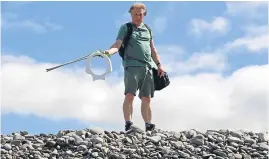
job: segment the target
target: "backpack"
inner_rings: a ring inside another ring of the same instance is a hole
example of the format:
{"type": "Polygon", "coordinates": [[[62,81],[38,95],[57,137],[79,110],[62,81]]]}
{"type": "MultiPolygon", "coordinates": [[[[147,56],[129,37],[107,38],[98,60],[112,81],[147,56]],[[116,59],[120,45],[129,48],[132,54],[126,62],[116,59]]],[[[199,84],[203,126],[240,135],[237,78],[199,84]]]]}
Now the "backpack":
{"type": "MultiPolygon", "coordinates": [[[[155,91],[157,91],[161,90],[166,87],[170,84],[170,80],[167,73],[168,72],[164,72],[164,76],[161,76],[163,77],[158,76],[158,71],[157,69],[153,67],[152,69],[154,80],[154,85],[155,91]]],[[[129,23],[126,23],[127,27],[127,34],[124,39],[122,44],[118,52],[122,59],[124,59],[125,49],[125,48],[128,44],[130,38],[133,30],[132,31],[132,26],[131,22],[127,22],[129,23]]],[[[144,24],[149,31],[150,33],[150,41],[152,38],[151,29],[147,26],[149,25],[144,24]]]]}

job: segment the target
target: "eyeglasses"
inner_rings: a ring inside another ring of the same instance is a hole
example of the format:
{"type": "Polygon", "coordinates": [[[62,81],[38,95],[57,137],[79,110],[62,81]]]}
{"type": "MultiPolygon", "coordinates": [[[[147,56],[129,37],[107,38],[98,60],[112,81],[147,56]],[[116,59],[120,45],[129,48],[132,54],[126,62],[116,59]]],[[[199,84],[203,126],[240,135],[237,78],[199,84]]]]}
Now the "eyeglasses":
{"type": "Polygon", "coordinates": [[[141,17],[144,16],[144,13],[132,13],[133,16],[137,16],[141,17]]]}

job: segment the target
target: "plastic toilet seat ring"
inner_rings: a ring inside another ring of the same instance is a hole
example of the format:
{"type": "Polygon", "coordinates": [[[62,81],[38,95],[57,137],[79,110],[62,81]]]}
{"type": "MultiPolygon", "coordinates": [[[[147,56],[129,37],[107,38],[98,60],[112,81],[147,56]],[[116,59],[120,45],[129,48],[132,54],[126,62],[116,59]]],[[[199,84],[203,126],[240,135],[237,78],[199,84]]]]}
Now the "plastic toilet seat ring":
{"type": "Polygon", "coordinates": [[[93,53],[89,56],[88,57],[86,63],[86,67],[85,69],[86,73],[91,74],[93,78],[93,81],[98,80],[104,80],[106,79],[106,75],[112,72],[112,67],[110,58],[106,55],[100,52],[97,52],[93,53]],[[94,74],[91,68],[91,62],[93,58],[94,57],[96,56],[99,55],[105,58],[107,62],[108,66],[106,70],[106,72],[101,75],[98,75],[94,74]]]}

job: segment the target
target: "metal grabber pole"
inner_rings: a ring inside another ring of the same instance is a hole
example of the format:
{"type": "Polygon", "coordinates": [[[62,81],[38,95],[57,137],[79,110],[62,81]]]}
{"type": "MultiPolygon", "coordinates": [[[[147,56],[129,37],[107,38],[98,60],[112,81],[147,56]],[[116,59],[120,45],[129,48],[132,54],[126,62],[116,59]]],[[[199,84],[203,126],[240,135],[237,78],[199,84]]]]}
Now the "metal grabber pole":
{"type": "Polygon", "coordinates": [[[63,64],[50,68],[46,69],[47,73],[48,72],[61,67],[69,64],[77,62],[83,60],[87,59],[88,55],[89,56],[91,55],[89,54],[85,56],[77,59],[63,64]]]}
{"type": "Polygon", "coordinates": [[[47,72],[63,66],[79,61],[86,59],[88,59],[88,62],[86,63],[86,67],[85,69],[86,73],[91,74],[93,78],[93,81],[98,80],[105,80],[106,78],[105,76],[110,73],[112,72],[112,68],[110,58],[110,56],[107,52],[99,50],[83,57],[77,59],[60,65],[50,68],[46,69],[47,72]],[[107,62],[109,66],[108,67],[105,73],[101,75],[96,75],[92,70],[90,66],[91,66],[91,61],[93,57],[95,57],[98,56],[106,59],[107,62]]]}
{"type": "Polygon", "coordinates": [[[53,69],[59,68],[66,65],[77,62],[82,60],[87,59],[87,57],[90,55],[87,55],[83,57],[77,59],[63,64],[50,68],[46,69],[47,73],[49,71],[55,70],[53,69]]]}

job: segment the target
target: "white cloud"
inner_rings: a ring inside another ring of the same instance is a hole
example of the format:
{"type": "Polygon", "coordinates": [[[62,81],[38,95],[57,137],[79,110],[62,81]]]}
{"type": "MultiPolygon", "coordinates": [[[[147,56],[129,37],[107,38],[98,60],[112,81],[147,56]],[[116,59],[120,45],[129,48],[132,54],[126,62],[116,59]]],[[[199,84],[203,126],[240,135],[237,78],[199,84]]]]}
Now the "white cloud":
{"type": "Polygon", "coordinates": [[[266,48],[268,48],[268,42],[269,42],[268,38],[269,38],[268,34],[263,35],[254,37],[246,37],[237,39],[231,43],[231,47],[246,47],[250,52],[263,53],[259,51],[266,48]]]}
{"type": "Polygon", "coordinates": [[[130,22],[130,18],[132,17],[130,15],[127,10],[120,19],[115,20],[115,24],[117,29],[119,29],[121,25],[126,24],[124,23],[130,22]]]}
{"type": "MultiPolygon", "coordinates": [[[[163,33],[167,28],[169,23],[172,21],[177,14],[176,13],[177,7],[178,5],[172,2],[169,2],[159,10],[158,14],[154,15],[150,14],[146,15],[144,23],[148,24],[148,25],[152,30],[154,35],[163,33]]],[[[118,30],[120,26],[125,23],[131,21],[131,16],[128,12],[128,10],[126,10],[119,19],[115,20],[116,27],[118,30]]]]}
{"type": "MultiPolygon", "coordinates": [[[[194,75],[184,75],[171,77],[171,85],[162,91],[156,93],[153,103],[153,121],[161,128],[172,130],[180,130],[193,128],[200,129],[215,129],[222,128],[241,129],[239,128],[255,131],[266,131],[268,124],[266,120],[266,97],[268,89],[266,86],[268,74],[268,65],[262,66],[251,66],[238,70],[228,77],[224,77],[217,73],[201,73],[194,75]]],[[[2,71],[2,113],[13,112],[19,114],[27,114],[32,113],[53,120],[59,120],[69,118],[74,118],[90,122],[95,121],[116,123],[122,126],[123,120],[122,114],[123,90],[123,78],[119,77],[110,85],[104,81],[98,81],[92,82],[92,78],[88,74],[84,73],[84,69],[70,70],[64,68],[45,73],[45,69],[51,67],[52,64],[39,63],[32,60],[21,58],[3,56],[2,71]]],[[[134,103],[134,120],[140,127],[144,126],[140,113],[140,102],[137,97],[134,103]]],[[[188,60],[196,64],[197,59],[205,59],[201,62],[208,63],[215,63],[212,57],[196,55],[198,56],[188,60]]]]}
{"type": "Polygon", "coordinates": [[[174,71],[178,73],[190,73],[198,71],[209,71],[220,72],[224,71],[227,67],[227,60],[225,55],[224,54],[216,53],[209,53],[197,52],[199,53],[195,53],[189,58],[185,61],[180,61],[176,63],[173,64],[174,71]]]}
{"type": "Polygon", "coordinates": [[[240,50],[241,53],[243,48],[243,51],[244,49],[246,53],[264,53],[263,49],[268,49],[269,36],[268,29],[266,26],[262,25],[249,25],[245,27],[243,27],[244,32],[245,30],[245,35],[234,40],[225,44],[224,48],[222,48],[222,52],[236,53],[236,50],[240,50]]]}
{"type": "Polygon", "coordinates": [[[181,47],[176,45],[172,45],[165,44],[161,45],[156,45],[157,50],[159,55],[160,55],[161,59],[161,64],[162,62],[163,67],[166,71],[171,72],[173,71],[173,65],[183,59],[183,55],[186,53],[184,49],[181,47]]]}
{"type": "Polygon", "coordinates": [[[250,24],[252,25],[243,26],[242,28],[245,32],[247,36],[253,36],[251,37],[256,36],[257,36],[265,34],[268,34],[268,27],[267,23],[266,25],[262,25],[250,24]]]}
{"type": "Polygon", "coordinates": [[[18,18],[18,15],[12,12],[6,12],[2,15],[2,19],[4,16],[5,19],[9,19],[9,20],[18,18]]]}
{"type": "Polygon", "coordinates": [[[178,8],[178,4],[176,4],[173,2],[167,2],[165,6],[162,7],[164,8],[159,9],[158,15],[152,16],[153,22],[149,24],[152,25],[154,33],[156,34],[160,34],[164,32],[167,28],[169,23],[173,22],[173,21],[177,15],[176,12],[178,8]]]}
{"type": "Polygon", "coordinates": [[[223,71],[228,67],[227,62],[226,55],[221,52],[196,52],[191,54],[185,51],[182,47],[175,45],[157,45],[156,47],[161,57],[161,61],[163,64],[164,69],[169,72],[175,74],[180,74],[193,73],[199,71],[208,71],[219,72],[223,71]]]}
{"type": "Polygon", "coordinates": [[[162,56],[163,56],[162,61],[165,61],[163,62],[168,63],[175,60],[182,59],[182,57],[185,53],[185,51],[182,47],[177,45],[172,45],[164,44],[162,45],[157,45],[155,46],[157,49],[159,55],[162,56]]]}
{"type": "Polygon", "coordinates": [[[8,14],[4,13],[3,17],[2,18],[2,25],[3,29],[27,29],[33,31],[37,33],[45,33],[49,31],[54,31],[63,29],[62,25],[56,24],[49,19],[45,19],[41,22],[36,20],[26,19],[20,19],[18,15],[14,13],[9,12],[8,14]]]}
{"type": "Polygon", "coordinates": [[[7,4],[8,7],[13,8],[19,8],[29,4],[33,3],[33,1],[16,1],[18,2],[13,1],[11,2],[10,0],[9,2],[5,2],[3,3],[7,4]]]}
{"type": "Polygon", "coordinates": [[[155,31],[157,31],[159,33],[163,32],[166,28],[167,26],[167,22],[169,20],[165,17],[156,17],[153,23],[153,25],[155,29],[155,31]]]}
{"type": "Polygon", "coordinates": [[[257,1],[253,2],[228,2],[226,3],[227,11],[226,9],[226,14],[233,16],[244,17],[244,18],[255,19],[259,19],[267,16],[268,15],[264,15],[268,13],[267,11],[268,7],[268,2],[260,1],[261,2],[257,1]]]}
{"type": "Polygon", "coordinates": [[[232,53],[232,52],[236,52],[236,50],[240,50],[240,52],[242,52],[242,48],[245,52],[250,53],[264,53],[264,49],[268,49],[268,36],[269,38],[267,21],[268,7],[268,2],[227,2],[226,5],[227,9],[225,14],[230,15],[235,17],[246,18],[243,20],[251,20],[249,21],[245,21],[245,22],[240,28],[244,31],[244,35],[226,44],[225,49],[232,53]],[[263,20],[261,24],[261,22],[257,23],[252,20],[263,20]],[[266,24],[263,23],[266,22],[266,24]]]}
{"type": "Polygon", "coordinates": [[[193,34],[197,36],[202,36],[200,35],[208,33],[213,33],[222,34],[227,33],[227,32],[229,29],[229,23],[227,19],[223,17],[216,17],[210,22],[208,22],[204,20],[200,19],[192,19],[190,23],[190,32],[193,34]]]}

